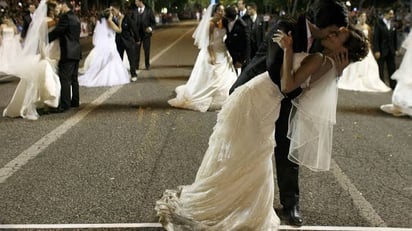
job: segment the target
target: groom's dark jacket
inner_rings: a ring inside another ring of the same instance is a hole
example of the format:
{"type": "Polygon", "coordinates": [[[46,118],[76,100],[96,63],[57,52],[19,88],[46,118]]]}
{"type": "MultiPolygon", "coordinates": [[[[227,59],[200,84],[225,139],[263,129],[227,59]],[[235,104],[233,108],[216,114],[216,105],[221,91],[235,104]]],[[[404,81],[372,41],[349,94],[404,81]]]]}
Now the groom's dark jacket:
{"type": "Polygon", "coordinates": [[[233,60],[233,64],[237,63],[241,63],[242,65],[246,65],[250,60],[250,31],[246,22],[240,18],[236,18],[233,27],[231,31],[229,31],[229,22],[227,19],[223,21],[224,27],[226,28],[227,34],[226,32],[227,38],[226,36],[225,42],[227,49],[231,56],[233,60]]]}
{"type": "Polygon", "coordinates": [[[70,11],[61,15],[58,23],[55,28],[48,34],[50,42],[56,39],[60,40],[61,57],[60,59],[61,61],[70,60],[81,60],[80,31],[80,21],[78,17],[72,12],[74,11],[70,11]]]}
{"type": "MultiPolygon", "coordinates": [[[[292,32],[293,42],[293,48],[294,52],[307,52],[307,40],[306,17],[307,16],[303,15],[296,20],[292,18],[281,18],[276,21],[272,21],[268,32],[264,40],[253,58],[241,73],[237,80],[230,90],[230,94],[237,88],[256,76],[268,70],[271,80],[280,87],[280,72],[283,61],[283,51],[278,44],[273,42],[272,38],[278,29],[284,31],[285,33],[292,32]]],[[[292,98],[300,94],[301,89],[299,88],[288,94],[292,98]]]]}
{"type": "MultiPolygon", "coordinates": [[[[131,17],[129,14],[125,14],[125,16],[123,20],[122,19],[122,23],[121,27],[122,29],[121,33],[116,33],[116,39],[115,37],[116,44],[122,43],[127,47],[133,47],[136,43],[137,42],[141,40],[139,36],[139,35],[136,23],[131,17]]],[[[113,19],[113,21],[117,26],[119,24],[117,20],[113,19]]]]}

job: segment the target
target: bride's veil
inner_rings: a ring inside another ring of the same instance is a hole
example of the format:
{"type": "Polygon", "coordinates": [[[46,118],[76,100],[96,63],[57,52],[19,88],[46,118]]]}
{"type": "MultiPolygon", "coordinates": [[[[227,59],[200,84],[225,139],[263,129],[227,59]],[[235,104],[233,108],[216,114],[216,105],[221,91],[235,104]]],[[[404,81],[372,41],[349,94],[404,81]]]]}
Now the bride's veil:
{"type": "Polygon", "coordinates": [[[94,31],[93,38],[93,45],[96,47],[106,47],[104,46],[110,43],[110,39],[109,36],[112,32],[107,23],[107,19],[104,17],[103,17],[99,20],[98,20],[94,31]]]}
{"type": "Polygon", "coordinates": [[[47,3],[46,5],[47,0],[41,0],[38,6],[33,15],[32,21],[29,27],[24,43],[22,54],[25,55],[35,55],[40,52],[40,48],[48,46],[48,30],[46,21],[47,13],[47,3]],[[39,45],[42,46],[43,47],[39,47],[39,45]]]}
{"type": "Polygon", "coordinates": [[[206,11],[203,15],[202,19],[196,29],[192,36],[195,39],[194,44],[200,49],[204,49],[208,47],[209,43],[209,35],[210,21],[212,17],[212,14],[214,7],[215,4],[211,3],[208,7],[206,11]]]}

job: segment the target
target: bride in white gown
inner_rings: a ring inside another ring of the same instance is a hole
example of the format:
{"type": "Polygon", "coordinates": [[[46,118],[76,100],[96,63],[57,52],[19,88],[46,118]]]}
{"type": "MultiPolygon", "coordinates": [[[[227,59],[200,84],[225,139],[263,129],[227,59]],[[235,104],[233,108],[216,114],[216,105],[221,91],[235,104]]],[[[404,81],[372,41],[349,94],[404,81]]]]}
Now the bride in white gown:
{"type": "Polygon", "coordinates": [[[34,120],[38,119],[39,115],[37,109],[46,107],[57,108],[59,104],[61,87],[59,78],[56,72],[57,64],[60,57],[60,50],[59,41],[57,40],[49,44],[48,41],[48,32],[54,28],[54,18],[58,10],[57,3],[50,1],[42,0],[36,10],[27,34],[23,50],[18,60],[10,65],[9,73],[20,78],[19,83],[10,102],[3,112],[3,116],[12,117],[21,117],[27,119],[34,120]]]}
{"type": "Polygon", "coordinates": [[[120,85],[130,83],[130,78],[128,72],[121,59],[116,47],[115,38],[116,33],[121,32],[121,24],[123,19],[123,15],[119,15],[119,27],[112,21],[113,15],[111,8],[104,10],[101,19],[97,23],[93,37],[93,43],[94,47],[87,56],[83,67],[79,69],[79,76],[78,80],[80,86],[92,87],[120,85]]]}
{"type": "Polygon", "coordinates": [[[224,7],[220,4],[210,5],[205,13],[203,18],[193,35],[196,44],[200,50],[193,69],[189,78],[186,84],[179,86],[175,89],[176,97],[167,102],[174,107],[194,110],[204,112],[210,109],[220,109],[223,104],[228,97],[230,88],[237,78],[234,68],[231,63],[231,58],[227,50],[224,42],[224,38],[226,34],[226,30],[223,26],[222,21],[224,14],[224,7]],[[213,13],[213,18],[210,17],[213,13]]]}
{"type": "Polygon", "coordinates": [[[12,19],[7,16],[3,16],[3,17],[0,21],[1,22],[0,27],[0,74],[7,74],[9,69],[10,64],[15,61],[18,56],[21,52],[22,49],[19,40],[19,36],[16,25],[13,23],[12,19]]]}
{"type": "Polygon", "coordinates": [[[393,79],[397,81],[394,91],[392,95],[392,104],[381,105],[381,110],[382,110],[395,116],[408,116],[412,117],[412,65],[412,33],[410,32],[407,37],[402,44],[402,47],[406,50],[399,68],[395,72],[391,77],[393,79]]]}
{"type": "MultiPolygon", "coordinates": [[[[384,82],[382,82],[379,76],[379,68],[377,62],[374,57],[373,52],[369,51],[368,55],[362,60],[351,64],[343,71],[342,75],[339,79],[338,86],[341,89],[357,91],[370,92],[387,92],[391,91],[391,88],[387,86],[384,82]]],[[[358,20],[360,20],[357,27],[362,30],[366,37],[370,38],[370,28],[366,21],[367,18],[366,13],[362,13],[358,20]]]]}
{"type": "MultiPolygon", "coordinates": [[[[241,230],[266,231],[277,230],[280,222],[273,208],[274,187],[272,159],[274,146],[275,121],[279,114],[281,101],[284,95],[266,71],[235,90],[224,105],[218,115],[217,123],[209,140],[209,145],[195,179],[191,185],[179,186],[177,190],[166,190],[160,200],[156,202],[155,208],[162,224],[168,231],[193,230],[222,231],[241,230]]],[[[338,73],[331,58],[345,41],[350,61],[356,61],[365,56],[367,52],[367,43],[365,38],[343,27],[337,34],[322,40],[322,44],[325,48],[325,54],[308,55],[304,53],[293,54],[291,37],[281,33],[274,38],[285,49],[281,84],[284,91],[289,92],[300,86],[310,86],[294,101],[295,113],[292,117],[290,136],[292,140],[290,155],[297,162],[316,170],[328,170],[331,152],[332,128],[335,122],[337,98],[336,77],[338,73]],[[306,131],[308,124],[312,131],[306,131]],[[292,74],[291,69],[297,70],[292,74]]],[[[344,62],[338,61],[336,66],[342,67],[344,62]]]]}

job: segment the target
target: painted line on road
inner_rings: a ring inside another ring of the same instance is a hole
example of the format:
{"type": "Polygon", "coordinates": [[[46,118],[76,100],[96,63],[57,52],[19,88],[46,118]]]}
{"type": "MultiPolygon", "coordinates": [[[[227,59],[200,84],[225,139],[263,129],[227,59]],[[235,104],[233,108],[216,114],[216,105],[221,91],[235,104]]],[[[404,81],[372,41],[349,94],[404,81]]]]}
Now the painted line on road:
{"type": "Polygon", "coordinates": [[[7,179],[20,169],[32,159],[39,155],[43,151],[50,145],[56,141],[70,129],[78,123],[85,117],[93,110],[110,97],[122,87],[118,86],[117,87],[113,87],[107,90],[90,104],[65,121],[65,122],[44,136],[39,140],[8,163],[2,168],[0,170],[0,183],[4,183],[7,179]]]}
{"type": "Polygon", "coordinates": [[[331,170],[341,187],[345,190],[347,190],[351,197],[355,206],[356,206],[359,211],[361,216],[367,220],[372,226],[386,227],[387,226],[385,222],[378,214],[374,209],[372,205],[362,196],[362,194],[351,181],[347,175],[346,175],[335,161],[333,158],[331,161],[331,170]]]}
{"type": "MultiPolygon", "coordinates": [[[[122,86],[116,86],[110,88],[102,94],[96,99],[67,120],[61,125],[47,134],[27,149],[25,150],[12,160],[0,169],[0,184],[3,183],[11,176],[20,169],[32,159],[39,155],[43,151],[50,145],[57,140],[62,136],[70,129],[78,123],[88,115],[88,114],[122,88],[122,86]]],[[[194,29],[190,29],[182,35],[176,40],[151,59],[151,63],[155,61],[185,37],[185,36],[194,29]]]]}
{"type": "MultiPolygon", "coordinates": [[[[119,229],[120,228],[162,228],[162,225],[159,223],[105,223],[103,224],[8,224],[0,225],[0,229],[84,229],[115,228],[119,229]]],[[[379,227],[361,227],[339,226],[306,226],[298,227],[286,225],[279,226],[279,230],[300,230],[323,231],[412,231],[412,228],[401,228],[379,227]]]]}

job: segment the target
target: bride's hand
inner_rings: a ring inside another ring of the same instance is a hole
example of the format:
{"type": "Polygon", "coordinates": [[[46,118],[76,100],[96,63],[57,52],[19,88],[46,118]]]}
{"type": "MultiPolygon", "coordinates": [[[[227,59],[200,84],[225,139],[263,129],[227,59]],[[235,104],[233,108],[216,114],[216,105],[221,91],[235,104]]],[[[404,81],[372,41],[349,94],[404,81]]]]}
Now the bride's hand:
{"type": "Polygon", "coordinates": [[[215,65],[216,64],[216,60],[214,56],[210,56],[209,61],[209,62],[211,65],[215,65]]]}
{"type": "Polygon", "coordinates": [[[272,40],[273,42],[278,43],[278,44],[282,49],[291,48],[292,48],[293,44],[293,41],[290,30],[287,35],[282,31],[281,30],[277,30],[277,32],[273,35],[272,40]]]}
{"type": "Polygon", "coordinates": [[[348,56],[348,52],[346,48],[342,47],[335,50],[333,57],[336,67],[337,73],[338,71],[338,76],[340,76],[345,68],[350,64],[350,62],[348,56]]]}

